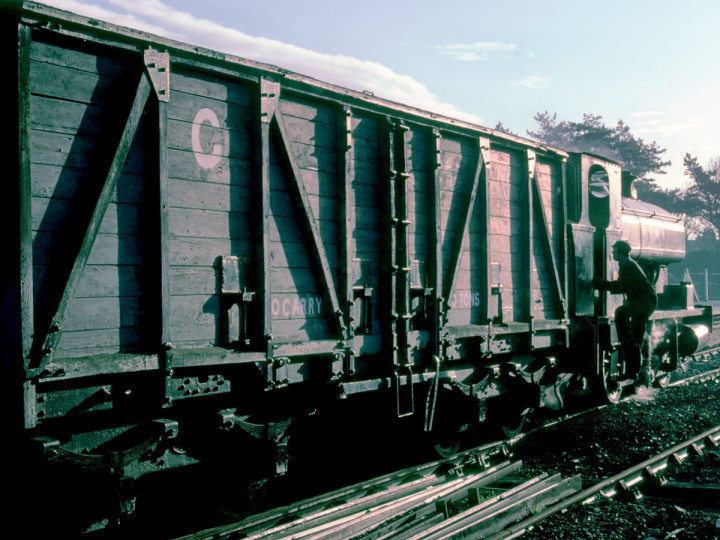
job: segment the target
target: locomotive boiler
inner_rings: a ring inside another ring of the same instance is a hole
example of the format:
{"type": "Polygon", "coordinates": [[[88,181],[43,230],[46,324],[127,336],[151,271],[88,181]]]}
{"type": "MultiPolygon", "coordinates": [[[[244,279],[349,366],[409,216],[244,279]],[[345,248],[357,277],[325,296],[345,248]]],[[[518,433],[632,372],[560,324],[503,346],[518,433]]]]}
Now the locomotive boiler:
{"type": "Polygon", "coordinates": [[[517,433],[532,411],[561,408],[576,393],[590,389],[613,401],[644,374],[628,370],[619,356],[612,312],[622,299],[593,290],[593,277],[611,278],[616,268],[608,253],[613,242],[624,237],[656,286],[662,301],[650,324],[645,367],[660,385],[683,358],[692,355],[712,329],[710,308],[695,305],[689,284],[668,284],[666,266],[685,257],[685,233],[681,219],[633,197],[619,162],[586,153],[575,153],[339,87],[281,69],[89,19],[30,2],[3,3],[1,17],[3,46],[12,59],[9,88],[18,87],[5,122],[5,192],[1,202],[3,434],[15,441],[9,458],[21,463],[28,497],[18,503],[40,514],[72,500],[70,495],[44,503],[35,493],[58,493],[83,484],[101,513],[130,514],[135,507],[134,486],[143,478],[207,463],[227,463],[263,477],[284,474],[293,463],[289,445],[306,415],[341,403],[370,403],[386,417],[415,425],[448,451],[456,434],[470,427],[517,433]]]}

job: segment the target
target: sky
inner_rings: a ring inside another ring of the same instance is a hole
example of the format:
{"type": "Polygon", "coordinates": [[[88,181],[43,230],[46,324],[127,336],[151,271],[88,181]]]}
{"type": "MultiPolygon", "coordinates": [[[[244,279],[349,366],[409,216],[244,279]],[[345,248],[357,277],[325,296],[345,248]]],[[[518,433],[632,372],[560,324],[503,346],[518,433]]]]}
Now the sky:
{"type": "Polygon", "coordinates": [[[681,161],[688,152],[704,165],[720,154],[720,1],[706,0],[393,0],[41,0],[43,4],[256,61],[263,62],[355,90],[372,92],[376,96],[493,128],[499,122],[521,137],[539,128],[533,116],[542,111],[557,115],[557,121],[581,122],[584,113],[598,115],[610,127],[622,120],[636,137],[667,150],[661,157],[672,162],[665,175],[654,176],[661,188],[685,187],[687,181],[681,161]]]}

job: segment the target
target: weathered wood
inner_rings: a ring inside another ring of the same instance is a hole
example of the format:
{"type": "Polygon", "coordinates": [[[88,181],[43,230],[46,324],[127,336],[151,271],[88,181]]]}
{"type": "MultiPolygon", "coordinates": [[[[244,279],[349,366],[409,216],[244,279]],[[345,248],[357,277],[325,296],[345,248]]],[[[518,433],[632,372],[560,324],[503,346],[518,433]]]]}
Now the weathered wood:
{"type": "Polygon", "coordinates": [[[129,57],[124,55],[104,57],[102,62],[97,61],[97,47],[89,47],[87,51],[76,48],[59,46],[51,41],[43,41],[42,34],[37,39],[33,40],[29,52],[31,60],[35,62],[42,62],[75,70],[95,73],[106,76],[123,73],[130,69],[134,72],[135,67],[128,64],[129,57]]]}
{"type": "MultiPolygon", "coordinates": [[[[45,232],[61,232],[67,228],[67,221],[72,220],[77,209],[77,201],[67,199],[34,197],[32,201],[32,220],[33,230],[45,232]]],[[[98,234],[128,234],[128,232],[137,232],[136,223],[142,223],[145,210],[133,204],[118,204],[110,200],[107,207],[106,213],[98,228],[98,234]]]]}
{"type": "Polygon", "coordinates": [[[273,263],[272,268],[291,268],[295,269],[314,268],[314,264],[311,259],[306,246],[304,243],[272,242],[270,247],[273,263]]]}
{"type": "Polygon", "coordinates": [[[281,107],[288,132],[292,134],[292,141],[293,145],[308,147],[324,153],[327,155],[335,155],[336,134],[334,132],[334,125],[330,124],[320,124],[300,118],[296,118],[284,111],[284,107],[281,107]]]}
{"type": "Polygon", "coordinates": [[[200,182],[187,180],[173,179],[168,186],[168,206],[178,208],[244,214],[248,214],[249,220],[253,203],[251,187],[244,185],[218,184],[207,182],[200,182]]]}
{"type": "MultiPolygon", "coordinates": [[[[68,331],[64,333],[62,341],[53,361],[46,365],[47,370],[52,372],[52,366],[67,358],[79,358],[78,362],[75,366],[75,375],[85,377],[97,374],[117,373],[114,364],[102,364],[102,357],[97,359],[97,355],[102,355],[116,353],[120,350],[126,359],[132,349],[141,350],[145,348],[142,339],[143,329],[138,327],[122,327],[124,328],[96,329],[84,331],[68,331]],[[130,349],[121,349],[120,343],[135,345],[130,349]]],[[[141,364],[138,368],[149,369],[157,369],[157,363],[151,364],[141,364]]]]}
{"type": "Polygon", "coordinates": [[[168,217],[173,236],[179,236],[195,238],[213,238],[250,239],[248,214],[244,213],[203,210],[180,208],[171,208],[168,217]]]}
{"type": "MultiPolygon", "coordinates": [[[[0,253],[2,257],[2,266],[0,270],[0,311],[3,316],[0,332],[0,402],[6,412],[4,416],[11,434],[18,433],[23,427],[23,400],[22,388],[31,348],[34,328],[33,268],[34,256],[32,247],[30,94],[28,86],[30,75],[29,49],[32,39],[31,29],[19,24],[16,15],[0,20],[0,40],[3,50],[6,84],[10,86],[17,84],[18,93],[6,101],[6,128],[1,137],[6,159],[2,182],[3,197],[0,203],[0,253]]],[[[25,420],[25,427],[33,427],[35,418],[25,420]]]]}
{"type": "MultiPolygon", "coordinates": [[[[563,315],[563,320],[568,322],[570,315],[570,303],[571,297],[570,286],[570,241],[569,224],[570,222],[568,205],[569,203],[568,185],[565,162],[559,164],[561,170],[559,187],[561,191],[560,200],[560,209],[558,223],[559,234],[557,239],[559,244],[559,255],[562,268],[563,297],[565,300],[563,315]]],[[[565,346],[570,347],[570,329],[568,328],[565,334],[565,346]]]]}
{"type": "MultiPolygon", "coordinates": [[[[210,155],[214,153],[225,160],[235,160],[246,161],[250,160],[253,152],[251,134],[246,131],[246,126],[251,120],[249,111],[242,113],[249,118],[240,120],[235,114],[232,118],[225,118],[217,112],[219,108],[213,101],[211,110],[217,119],[217,126],[204,122],[200,122],[200,130],[212,131],[212,145],[204,146],[199,151],[210,155]],[[217,144],[217,150],[213,147],[217,144]],[[231,122],[228,126],[227,122],[231,122]]],[[[193,130],[197,129],[197,125],[193,122],[194,116],[207,107],[203,107],[199,100],[188,100],[188,111],[174,111],[176,115],[184,115],[177,119],[169,119],[168,149],[195,152],[192,144],[193,130]]]]}
{"type": "MultiPolygon", "coordinates": [[[[81,303],[67,308],[74,311],[86,300],[116,297],[139,302],[153,328],[137,334],[137,342],[153,350],[158,344],[157,325],[164,320],[162,302],[171,302],[170,328],[179,322],[181,334],[198,319],[200,329],[183,336],[185,346],[224,345],[222,310],[233,301],[220,295],[221,257],[245,257],[254,270],[248,284],[255,296],[251,303],[254,335],[276,341],[310,336],[301,326],[312,317],[273,315],[272,300],[321,296],[329,317],[333,294],[345,322],[354,313],[352,258],[368,260],[361,285],[375,289],[371,301],[375,334],[396,332],[415,345],[410,323],[389,323],[391,315],[417,316],[420,299],[407,286],[435,288],[431,318],[438,322],[445,281],[454,283],[455,323],[487,322],[489,260],[502,263],[506,310],[523,305],[523,279],[531,283],[532,314],[539,318],[550,309],[551,269],[545,262],[545,240],[559,257],[563,232],[554,153],[498,134],[343,91],[296,75],[173,46],[172,97],[167,106],[167,124],[158,126],[153,115],[147,115],[122,167],[121,190],[112,192],[74,296],[81,303]],[[545,211],[546,240],[537,215],[531,235],[532,249],[525,251],[518,238],[526,224],[517,211],[522,203],[523,152],[530,146],[549,159],[536,165],[537,202],[545,211]],[[494,144],[478,170],[475,143],[484,134],[494,144]],[[389,120],[409,128],[388,147],[384,123],[389,120]],[[387,170],[398,169],[403,176],[390,194],[387,170]],[[390,240],[392,216],[402,224],[390,240]],[[212,110],[212,116],[196,116],[201,109],[212,110]],[[531,272],[522,271],[529,256],[531,272]],[[475,294],[485,296],[478,307],[475,294]],[[276,118],[285,128],[276,130],[276,118]]],[[[99,190],[97,163],[105,164],[111,155],[94,158],[98,137],[111,132],[137,68],[138,45],[131,40],[115,44],[110,34],[100,38],[81,26],[71,30],[46,28],[37,34],[44,42],[31,49],[36,104],[33,108],[33,208],[36,305],[54,304],[52,281],[62,267],[62,247],[79,243],[82,236],[68,226],[68,218],[99,190]],[[66,50],[64,46],[87,31],[88,41],[66,50]],[[44,89],[52,77],[58,85],[44,89]]],[[[439,352],[437,335],[426,350],[409,353],[401,362],[439,352]]],[[[343,335],[326,325],[312,330],[324,340],[343,335]]],[[[109,329],[85,329],[72,334],[93,339],[93,332],[113,332],[109,329]]],[[[273,348],[252,340],[262,355],[273,355],[273,348]]],[[[73,311],[73,325],[91,319],[73,311]]],[[[126,347],[130,338],[122,338],[106,346],[126,347]]],[[[385,340],[383,350],[398,345],[385,340]]]]}
{"type": "Polygon", "coordinates": [[[299,167],[288,145],[289,139],[282,115],[276,110],[273,124],[277,129],[284,154],[288,162],[289,174],[289,183],[293,191],[293,195],[297,198],[304,229],[309,232],[312,253],[311,258],[317,266],[321,277],[320,282],[323,293],[330,303],[332,313],[338,315],[333,320],[337,331],[342,334],[347,330],[343,319],[333,278],[327,259],[326,250],[319,232],[317,223],[312,213],[308,199],[308,195],[300,179],[299,167]]]}
{"type": "Polygon", "coordinates": [[[256,247],[254,255],[259,265],[259,272],[262,277],[259,281],[258,300],[262,301],[262,322],[260,330],[264,339],[268,341],[272,339],[272,319],[270,305],[272,290],[270,270],[272,266],[272,256],[270,232],[270,185],[271,181],[270,164],[271,149],[270,128],[280,96],[280,85],[275,81],[264,78],[260,78],[256,101],[256,105],[258,116],[255,123],[256,129],[255,133],[258,149],[255,153],[255,174],[258,180],[254,198],[257,202],[256,222],[256,247]]]}
{"type": "Polygon", "coordinates": [[[85,331],[99,329],[109,329],[125,327],[139,327],[144,322],[145,312],[141,303],[141,298],[133,296],[115,296],[109,297],[74,298],[72,305],[68,308],[64,324],[64,331],[85,331]]]}
{"type": "Polygon", "coordinates": [[[111,165],[104,185],[99,197],[82,243],[50,327],[44,337],[42,356],[41,362],[46,362],[52,355],[53,350],[56,346],[61,334],[66,310],[69,303],[73,296],[86,264],[112,194],[115,188],[131,143],[137,129],[141,116],[150,93],[150,85],[144,73],[140,79],[135,99],[119,144],[111,165]]]}
{"type": "Polygon", "coordinates": [[[432,226],[429,231],[432,250],[430,260],[431,268],[429,277],[433,290],[433,301],[431,307],[432,340],[433,340],[432,350],[435,355],[441,355],[441,341],[446,319],[446,309],[443,285],[442,223],[442,202],[439,176],[440,172],[441,136],[440,129],[433,128],[432,133],[434,152],[428,152],[429,168],[433,173],[432,208],[432,226]]]}
{"type": "Polygon", "coordinates": [[[447,271],[443,285],[443,294],[444,298],[450,298],[453,294],[461,259],[464,249],[464,245],[470,219],[478,189],[482,168],[483,170],[483,157],[479,147],[480,142],[476,151],[475,164],[475,170],[469,192],[470,194],[463,209],[460,214],[459,222],[455,230],[456,234],[448,263],[447,271]]]}
{"type": "Polygon", "coordinates": [[[226,159],[222,158],[217,166],[210,168],[199,167],[196,158],[192,152],[181,151],[169,149],[168,153],[169,159],[169,177],[176,179],[231,185],[241,185],[248,186],[252,185],[252,180],[253,161],[226,159]]]}
{"type": "Polygon", "coordinates": [[[538,255],[536,266],[542,261],[546,265],[550,280],[550,288],[553,294],[553,300],[560,306],[560,310],[565,316],[567,309],[566,297],[564,296],[563,285],[563,280],[560,274],[561,268],[559,268],[557,255],[551,237],[551,230],[545,210],[545,204],[540,192],[539,182],[536,175],[532,179],[533,193],[536,205],[537,216],[539,220],[539,228],[536,232],[540,239],[543,249],[538,255]]]}
{"type": "MultiPolygon", "coordinates": [[[[18,230],[19,252],[19,306],[21,314],[20,323],[20,350],[23,360],[23,365],[26,366],[31,353],[32,339],[34,329],[33,316],[33,262],[31,211],[31,171],[30,92],[26,89],[29,87],[30,71],[29,51],[32,41],[31,30],[23,26],[17,26],[17,31],[10,34],[16,37],[17,49],[12,52],[17,54],[17,83],[18,87],[17,112],[17,144],[19,192],[18,202],[19,224],[18,230]]],[[[14,287],[8,283],[2,286],[10,286],[10,291],[14,292],[14,287]]],[[[13,227],[7,227],[4,231],[17,230],[13,227]]],[[[15,252],[14,244],[11,253],[15,252]]],[[[9,216],[15,216],[14,211],[9,216]]],[[[13,358],[13,363],[18,360],[13,358]]],[[[14,189],[9,193],[15,193],[14,189]]]]}
{"type": "MultiPolygon", "coordinates": [[[[128,264],[143,264],[147,262],[146,255],[143,250],[140,237],[133,235],[98,234],[87,261],[91,265],[117,264],[119,259],[128,264]]],[[[63,232],[37,232],[33,242],[34,258],[38,261],[35,265],[36,268],[48,263],[52,264],[54,260],[51,255],[56,245],[65,245],[67,234],[63,232]]],[[[48,270],[55,270],[54,266],[48,270]]],[[[52,277],[57,280],[57,275],[52,277]]]]}
{"type": "MultiPolygon", "coordinates": [[[[118,67],[122,72],[107,72],[103,75],[95,71],[89,72],[40,62],[36,62],[33,69],[33,76],[31,80],[31,91],[56,100],[69,101],[102,107],[113,106],[114,97],[125,94],[131,87],[126,80],[132,76],[127,65],[118,67]],[[49,86],[47,80],[53,81],[49,86]]],[[[95,63],[102,63],[95,57],[95,63]]]]}
{"type": "Polygon", "coordinates": [[[30,110],[31,120],[34,129],[92,138],[101,135],[101,127],[104,123],[102,119],[103,112],[99,107],[80,103],[66,102],[40,96],[33,96],[33,106],[30,110]]]}
{"type": "Polygon", "coordinates": [[[159,236],[158,240],[159,250],[159,297],[160,325],[158,339],[165,370],[169,370],[171,366],[171,357],[167,351],[174,338],[174,330],[171,323],[170,313],[171,277],[169,257],[170,251],[171,234],[169,214],[170,206],[168,167],[168,106],[166,102],[158,100],[157,146],[158,156],[158,194],[159,236]]]}
{"type": "Polygon", "coordinates": [[[325,124],[331,131],[335,125],[335,111],[334,107],[325,105],[322,101],[312,101],[306,100],[299,96],[287,95],[279,105],[281,113],[285,117],[293,117],[300,119],[308,120],[320,124],[325,124]]]}
{"type": "Polygon", "coordinates": [[[306,294],[313,294],[318,295],[319,291],[316,277],[311,267],[300,267],[293,265],[291,268],[278,265],[274,265],[271,271],[274,287],[274,291],[280,294],[287,293],[306,294]]]}
{"type": "MultiPolygon", "coordinates": [[[[338,182],[337,219],[338,223],[338,273],[339,289],[341,293],[341,307],[344,319],[347,323],[347,339],[353,339],[359,320],[353,314],[354,295],[352,277],[352,261],[354,250],[352,217],[353,219],[353,192],[352,188],[355,178],[353,133],[352,129],[353,123],[352,112],[349,107],[338,108],[336,124],[336,134],[337,170],[342,171],[342,175],[338,182]]],[[[347,366],[347,371],[354,371],[354,366],[347,366]]]]}
{"type": "MultiPolygon", "coordinates": [[[[319,196],[308,193],[308,202],[313,212],[319,222],[334,222],[338,219],[336,213],[338,204],[336,198],[323,194],[319,196]]],[[[295,217],[297,213],[291,193],[286,191],[274,190],[272,193],[271,205],[274,216],[283,217],[295,217]]]]}
{"type": "Polygon", "coordinates": [[[299,170],[308,170],[325,172],[335,174],[336,170],[335,153],[333,149],[323,148],[318,148],[308,144],[302,144],[290,141],[289,143],[296,165],[299,170]]]}
{"type": "MultiPolygon", "coordinates": [[[[525,173],[521,178],[522,199],[521,212],[523,223],[522,235],[523,243],[522,264],[521,269],[523,277],[521,287],[523,294],[521,303],[523,320],[532,324],[533,316],[532,294],[533,286],[533,276],[535,225],[535,210],[533,202],[533,187],[535,175],[535,169],[536,155],[534,151],[527,149],[526,154],[527,167],[525,173]]],[[[530,336],[530,349],[532,349],[532,336],[530,336]]]]}
{"type": "Polygon", "coordinates": [[[205,239],[173,237],[170,247],[170,265],[177,265],[202,266],[213,267],[216,263],[220,254],[232,253],[239,256],[250,256],[255,246],[239,243],[236,245],[230,238],[219,239],[213,238],[205,239]]]}
{"type": "MultiPolygon", "coordinates": [[[[234,142],[233,146],[223,146],[222,151],[225,156],[245,157],[249,147],[241,143],[252,135],[252,129],[253,109],[246,104],[240,104],[208,98],[198,94],[180,91],[173,87],[173,97],[168,106],[168,115],[170,123],[177,135],[172,134],[170,145],[174,148],[190,150],[191,139],[187,134],[196,122],[204,124],[220,133],[226,138],[234,142]],[[198,116],[199,111],[204,110],[212,114],[198,116]]],[[[236,87],[237,83],[226,83],[228,89],[236,87]]],[[[202,92],[202,88],[197,88],[197,92],[202,92]]]]}
{"type": "MultiPolygon", "coordinates": [[[[49,169],[42,178],[35,178],[35,172],[33,172],[33,190],[37,189],[36,186],[57,186],[60,174],[72,174],[77,168],[80,172],[75,176],[82,180],[85,169],[92,169],[94,162],[98,160],[93,154],[97,149],[97,139],[63,133],[34,130],[31,137],[32,149],[32,165],[35,170],[49,169]]],[[[144,147],[140,144],[134,143],[123,169],[123,175],[142,174],[144,161],[144,147]]]]}
{"type": "Polygon", "coordinates": [[[311,319],[292,319],[274,320],[273,325],[274,331],[280,341],[295,341],[302,342],[308,348],[312,348],[313,344],[308,342],[319,340],[326,340],[332,338],[333,331],[329,330],[327,320],[323,318],[315,318],[311,319]]]}
{"type": "Polygon", "coordinates": [[[171,86],[173,90],[173,100],[184,100],[183,94],[187,94],[193,97],[207,98],[215,102],[226,103],[241,106],[252,112],[254,105],[254,86],[239,79],[230,79],[218,76],[209,71],[194,70],[189,71],[177,61],[177,57],[173,57],[174,62],[171,74],[171,86]]]}
{"type": "Polygon", "coordinates": [[[176,266],[170,265],[169,269],[170,283],[170,289],[173,295],[201,294],[210,295],[214,294],[218,292],[219,268],[215,267],[201,266],[176,266]]]}
{"type": "MultiPolygon", "coordinates": [[[[146,294],[151,295],[153,291],[144,285],[147,271],[144,267],[137,265],[91,265],[87,264],[86,268],[82,279],[76,291],[75,298],[90,298],[120,296],[142,296],[146,294]]],[[[52,274],[48,272],[44,274],[52,274]]]]}
{"type": "MultiPolygon", "coordinates": [[[[284,217],[277,217],[271,222],[270,233],[270,237],[273,242],[295,244],[301,244],[304,240],[304,235],[303,231],[298,229],[298,222],[296,219],[284,217]]],[[[331,266],[335,266],[336,259],[335,250],[337,246],[337,223],[326,220],[317,224],[318,233],[318,237],[325,247],[326,255],[326,262],[331,266]]],[[[311,254],[313,250],[306,246],[303,248],[311,254]]]]}

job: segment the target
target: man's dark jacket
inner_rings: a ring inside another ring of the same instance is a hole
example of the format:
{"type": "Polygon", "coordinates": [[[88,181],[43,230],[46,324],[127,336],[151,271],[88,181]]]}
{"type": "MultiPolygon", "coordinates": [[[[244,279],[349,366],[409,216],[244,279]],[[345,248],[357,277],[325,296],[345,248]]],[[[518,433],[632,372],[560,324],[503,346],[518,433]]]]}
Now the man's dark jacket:
{"type": "Polygon", "coordinates": [[[639,265],[636,261],[628,256],[619,266],[619,275],[617,281],[608,281],[602,280],[599,288],[605,289],[616,294],[625,294],[628,305],[638,312],[647,312],[651,313],[657,306],[657,296],[654,286],[648,279],[639,265]]]}

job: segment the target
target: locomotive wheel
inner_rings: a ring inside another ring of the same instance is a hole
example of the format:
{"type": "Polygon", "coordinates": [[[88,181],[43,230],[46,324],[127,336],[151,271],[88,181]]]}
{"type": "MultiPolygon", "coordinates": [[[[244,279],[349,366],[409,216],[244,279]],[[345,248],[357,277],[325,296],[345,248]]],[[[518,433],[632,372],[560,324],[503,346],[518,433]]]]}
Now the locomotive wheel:
{"type": "Polygon", "coordinates": [[[670,381],[671,372],[662,371],[662,366],[670,364],[670,360],[669,353],[665,352],[660,358],[656,355],[652,355],[651,360],[651,372],[653,376],[653,386],[658,387],[667,387],[670,381]]]}
{"type": "Polygon", "coordinates": [[[656,374],[653,380],[653,385],[664,388],[668,386],[670,379],[670,373],[661,372],[658,374],[656,374]]]}
{"type": "Polygon", "coordinates": [[[602,384],[601,386],[606,399],[608,403],[618,403],[621,397],[622,389],[616,378],[612,376],[611,369],[611,358],[604,358],[602,364],[602,371],[601,378],[602,384]]]}

